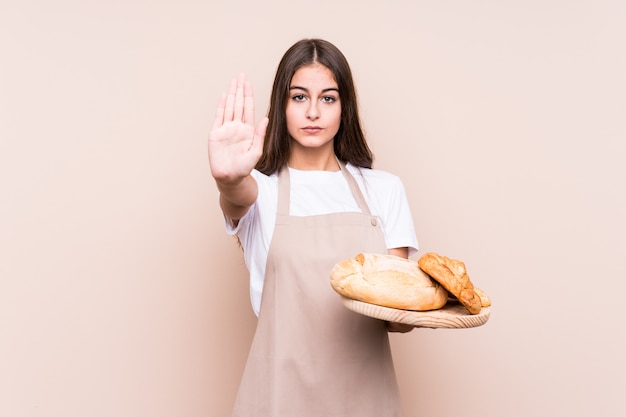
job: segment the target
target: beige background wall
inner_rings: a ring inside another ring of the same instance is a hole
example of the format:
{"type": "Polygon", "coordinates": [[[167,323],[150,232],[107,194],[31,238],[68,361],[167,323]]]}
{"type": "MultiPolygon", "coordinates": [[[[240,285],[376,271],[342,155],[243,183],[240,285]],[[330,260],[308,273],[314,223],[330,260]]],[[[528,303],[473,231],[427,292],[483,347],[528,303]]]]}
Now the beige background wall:
{"type": "Polygon", "coordinates": [[[626,5],[624,1],[260,1],[160,0],[69,1],[0,0],[0,416],[126,417],[228,416],[255,324],[248,300],[246,271],[233,240],[225,235],[206,158],[206,139],[217,98],[233,75],[244,69],[255,84],[260,112],[265,111],[275,65],[286,48],[302,37],[324,37],[336,43],[350,59],[358,85],[364,121],[378,167],[399,174],[405,182],[423,252],[433,250],[465,261],[473,280],[493,297],[493,314],[487,325],[467,331],[418,330],[391,338],[407,417],[623,416],[626,379],[624,313],[626,232],[624,187],[626,147],[626,5]]]}

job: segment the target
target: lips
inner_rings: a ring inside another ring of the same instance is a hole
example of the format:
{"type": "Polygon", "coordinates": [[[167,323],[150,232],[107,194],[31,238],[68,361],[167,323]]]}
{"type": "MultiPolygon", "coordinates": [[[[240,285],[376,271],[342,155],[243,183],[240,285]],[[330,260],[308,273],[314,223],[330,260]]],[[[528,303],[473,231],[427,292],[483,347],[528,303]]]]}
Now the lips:
{"type": "Polygon", "coordinates": [[[321,127],[315,126],[309,126],[302,128],[302,132],[303,131],[308,134],[315,134],[321,132],[323,129],[321,127]]]}

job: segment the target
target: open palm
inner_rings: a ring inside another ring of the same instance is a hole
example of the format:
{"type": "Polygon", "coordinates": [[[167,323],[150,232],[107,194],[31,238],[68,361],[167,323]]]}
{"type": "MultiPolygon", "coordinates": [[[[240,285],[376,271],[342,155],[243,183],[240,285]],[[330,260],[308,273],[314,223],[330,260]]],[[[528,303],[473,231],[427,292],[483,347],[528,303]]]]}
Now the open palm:
{"type": "Polygon", "coordinates": [[[213,177],[218,181],[231,182],[237,181],[249,175],[262,155],[264,135],[267,127],[268,119],[264,117],[255,128],[254,123],[254,108],[253,93],[251,85],[246,79],[244,74],[240,74],[237,80],[232,80],[230,84],[228,94],[222,95],[219,102],[214,121],[209,137],[208,147],[209,161],[213,177]]]}

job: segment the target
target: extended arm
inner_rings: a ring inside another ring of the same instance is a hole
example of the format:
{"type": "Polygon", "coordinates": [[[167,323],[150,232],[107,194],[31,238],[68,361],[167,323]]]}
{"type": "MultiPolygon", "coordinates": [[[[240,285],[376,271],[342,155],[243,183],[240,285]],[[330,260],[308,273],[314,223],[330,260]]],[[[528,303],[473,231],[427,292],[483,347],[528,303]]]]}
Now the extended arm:
{"type": "Polygon", "coordinates": [[[242,217],[256,200],[258,191],[256,182],[250,174],[261,156],[268,119],[264,118],[254,128],[254,108],[253,93],[251,85],[246,79],[244,74],[240,74],[238,78],[230,83],[228,94],[222,95],[219,101],[213,125],[209,136],[208,153],[211,173],[216,182],[220,195],[220,205],[226,217],[236,221],[242,217]]]}

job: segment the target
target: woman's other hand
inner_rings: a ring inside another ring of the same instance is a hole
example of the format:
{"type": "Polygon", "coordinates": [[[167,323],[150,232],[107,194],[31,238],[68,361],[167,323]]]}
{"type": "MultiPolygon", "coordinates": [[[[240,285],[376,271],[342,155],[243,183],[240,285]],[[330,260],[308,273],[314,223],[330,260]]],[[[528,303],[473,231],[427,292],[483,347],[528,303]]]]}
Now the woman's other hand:
{"type": "Polygon", "coordinates": [[[410,325],[400,323],[390,322],[386,322],[387,326],[387,330],[390,332],[404,333],[409,332],[415,327],[410,325]]]}

